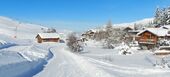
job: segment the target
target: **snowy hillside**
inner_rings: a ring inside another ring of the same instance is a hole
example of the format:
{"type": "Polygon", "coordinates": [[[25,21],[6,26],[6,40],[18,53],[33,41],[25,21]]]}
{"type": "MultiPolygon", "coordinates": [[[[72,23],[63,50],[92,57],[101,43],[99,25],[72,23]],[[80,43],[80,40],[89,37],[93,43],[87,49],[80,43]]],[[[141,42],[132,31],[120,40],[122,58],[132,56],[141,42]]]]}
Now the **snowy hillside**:
{"type": "MultiPolygon", "coordinates": [[[[84,49],[83,51],[78,53],[74,53],[69,50],[67,46],[67,44],[63,43],[54,42],[54,43],[49,42],[43,43],[40,44],[33,41],[33,39],[37,33],[42,32],[42,28],[47,28],[41,26],[32,24],[24,23],[20,23],[17,21],[4,17],[0,17],[0,71],[0,75],[3,77],[169,77],[170,73],[170,69],[168,68],[164,68],[160,66],[155,66],[155,64],[160,63],[161,63],[161,58],[158,57],[148,50],[139,50],[138,47],[134,47],[128,48],[128,51],[132,53],[131,54],[125,55],[122,54],[123,48],[124,50],[127,46],[124,44],[119,44],[113,49],[103,49],[103,43],[92,40],[89,40],[85,42],[84,49]],[[13,37],[15,33],[16,26],[18,26],[18,30],[17,34],[19,39],[17,39],[13,38],[13,37]]],[[[150,23],[154,19],[150,18],[152,19],[145,19],[143,20],[130,23],[119,24],[115,24],[114,27],[123,27],[133,25],[134,23],[138,24],[142,24],[144,25],[150,23]]],[[[64,30],[60,30],[59,33],[64,38],[72,31],[64,30]]],[[[164,59],[168,61],[167,63],[169,64],[170,58],[170,56],[169,56],[164,59]]]]}
{"type": "Polygon", "coordinates": [[[41,70],[41,69],[48,59],[52,57],[52,54],[51,54],[49,45],[47,44],[40,45],[35,43],[33,40],[35,37],[37,33],[42,32],[41,28],[47,29],[46,28],[39,25],[37,25],[26,23],[20,23],[19,21],[13,20],[9,18],[0,16],[0,55],[0,75],[3,77],[30,77],[41,70]],[[15,39],[14,37],[16,33],[18,39],[15,39]],[[17,34],[16,32],[16,26],[18,26],[17,30],[17,34]]]}
{"type": "Polygon", "coordinates": [[[6,17],[0,16],[0,34],[3,34],[8,36],[13,37],[16,35],[18,36],[16,37],[23,39],[21,38],[27,39],[31,38],[31,39],[35,38],[35,35],[40,32],[42,32],[41,28],[42,30],[42,28],[46,29],[46,27],[41,27],[43,26],[33,24],[25,23],[20,22],[6,17]],[[17,32],[15,31],[17,30],[17,32]],[[17,29],[16,28],[17,26],[17,29]]]}
{"type": "MultiPolygon", "coordinates": [[[[113,25],[112,24],[113,28],[121,28],[124,27],[122,28],[127,27],[134,27],[134,24],[145,26],[151,26],[147,24],[149,24],[153,23],[154,18],[144,18],[146,19],[139,20],[132,22],[128,23],[124,23],[116,24],[112,23],[113,25]]],[[[106,30],[104,29],[107,25],[106,24],[102,26],[94,29],[89,29],[95,32],[100,30],[101,29],[106,30]]]]}
{"type": "Polygon", "coordinates": [[[120,27],[133,26],[135,24],[145,25],[153,22],[154,18],[147,18],[145,19],[139,20],[134,22],[128,23],[115,24],[113,24],[113,27],[120,27]]]}

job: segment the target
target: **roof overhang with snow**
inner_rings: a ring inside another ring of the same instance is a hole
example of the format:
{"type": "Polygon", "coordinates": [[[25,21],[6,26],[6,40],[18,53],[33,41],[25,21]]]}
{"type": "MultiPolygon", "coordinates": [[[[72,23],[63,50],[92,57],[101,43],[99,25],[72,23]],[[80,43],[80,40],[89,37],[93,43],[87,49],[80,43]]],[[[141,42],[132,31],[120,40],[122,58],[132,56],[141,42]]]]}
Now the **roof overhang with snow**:
{"type": "Polygon", "coordinates": [[[170,25],[163,25],[165,26],[161,26],[161,28],[168,29],[170,29],[170,25]]]}
{"type": "Polygon", "coordinates": [[[41,38],[60,38],[59,34],[55,33],[38,33],[36,37],[36,39],[39,35],[41,38]]]}
{"type": "Polygon", "coordinates": [[[159,37],[168,36],[170,36],[170,34],[168,34],[168,30],[167,29],[159,28],[149,28],[147,29],[146,29],[138,33],[137,36],[139,36],[145,32],[149,32],[159,37]]]}

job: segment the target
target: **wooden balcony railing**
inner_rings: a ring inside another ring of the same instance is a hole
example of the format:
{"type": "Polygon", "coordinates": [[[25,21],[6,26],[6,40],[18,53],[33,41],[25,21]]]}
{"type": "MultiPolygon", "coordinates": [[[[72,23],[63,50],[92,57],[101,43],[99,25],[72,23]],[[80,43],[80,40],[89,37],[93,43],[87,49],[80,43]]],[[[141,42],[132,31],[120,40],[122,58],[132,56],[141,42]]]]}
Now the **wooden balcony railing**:
{"type": "Polygon", "coordinates": [[[151,44],[155,44],[157,42],[153,39],[139,39],[139,43],[146,43],[151,44]]]}

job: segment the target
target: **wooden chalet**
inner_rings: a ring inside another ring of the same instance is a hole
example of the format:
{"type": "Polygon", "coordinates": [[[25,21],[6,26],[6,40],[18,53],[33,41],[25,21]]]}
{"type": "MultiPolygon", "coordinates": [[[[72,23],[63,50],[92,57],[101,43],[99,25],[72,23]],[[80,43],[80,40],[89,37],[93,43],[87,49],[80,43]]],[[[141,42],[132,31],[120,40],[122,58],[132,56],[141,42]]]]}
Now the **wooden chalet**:
{"type": "Polygon", "coordinates": [[[142,31],[137,34],[138,38],[138,42],[139,44],[142,49],[151,49],[155,47],[156,45],[157,47],[158,42],[162,39],[169,39],[170,37],[169,30],[161,28],[149,28],[147,29],[142,31]]]}
{"type": "Polygon", "coordinates": [[[36,37],[38,43],[47,42],[59,42],[60,38],[58,34],[56,33],[38,33],[36,37]]]}
{"type": "Polygon", "coordinates": [[[81,35],[86,38],[90,38],[94,36],[95,32],[96,31],[90,30],[85,33],[81,35]]]}
{"type": "Polygon", "coordinates": [[[123,31],[128,32],[130,30],[131,30],[135,29],[131,27],[127,27],[123,29],[123,31]]]}

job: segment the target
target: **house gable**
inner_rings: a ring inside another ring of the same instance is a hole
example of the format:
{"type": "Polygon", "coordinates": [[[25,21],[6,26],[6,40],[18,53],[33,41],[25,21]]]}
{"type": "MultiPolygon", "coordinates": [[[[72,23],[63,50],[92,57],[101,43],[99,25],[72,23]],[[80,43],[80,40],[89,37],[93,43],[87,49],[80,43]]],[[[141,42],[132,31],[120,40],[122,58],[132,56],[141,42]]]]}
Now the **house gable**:
{"type": "Polygon", "coordinates": [[[36,37],[37,39],[38,44],[39,43],[46,42],[59,42],[60,38],[58,34],[56,33],[39,33],[39,35],[38,33],[36,37]]]}
{"type": "Polygon", "coordinates": [[[159,36],[147,30],[145,31],[144,31],[141,33],[137,35],[140,36],[143,34],[148,33],[152,35],[159,36]]]}

